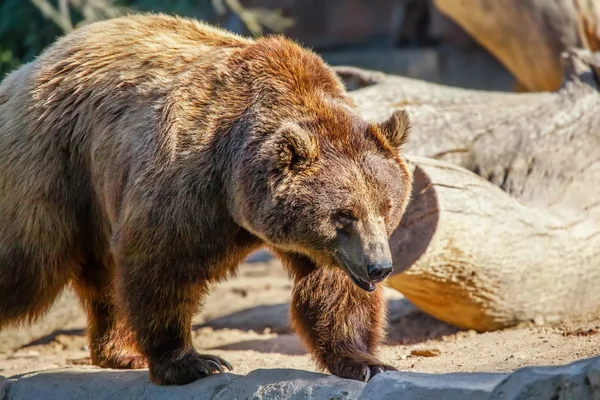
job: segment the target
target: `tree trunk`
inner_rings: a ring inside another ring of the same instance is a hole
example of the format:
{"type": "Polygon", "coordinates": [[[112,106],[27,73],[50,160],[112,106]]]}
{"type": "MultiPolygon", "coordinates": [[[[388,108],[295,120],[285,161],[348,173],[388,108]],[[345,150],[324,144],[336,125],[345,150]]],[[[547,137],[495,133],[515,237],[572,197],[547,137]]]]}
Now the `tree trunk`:
{"type": "Polygon", "coordinates": [[[396,273],[388,282],[421,309],[442,320],[461,327],[485,331],[509,326],[528,320],[549,321],[600,309],[600,292],[595,287],[600,284],[600,186],[600,97],[595,84],[597,78],[589,68],[582,70],[583,60],[595,61],[592,55],[574,51],[564,67],[571,77],[557,93],[510,94],[464,90],[349,68],[336,68],[341,77],[360,86],[371,85],[351,93],[364,117],[374,121],[383,120],[394,108],[404,107],[410,115],[414,130],[405,150],[415,170],[415,188],[412,201],[402,224],[391,237],[396,273]]]}

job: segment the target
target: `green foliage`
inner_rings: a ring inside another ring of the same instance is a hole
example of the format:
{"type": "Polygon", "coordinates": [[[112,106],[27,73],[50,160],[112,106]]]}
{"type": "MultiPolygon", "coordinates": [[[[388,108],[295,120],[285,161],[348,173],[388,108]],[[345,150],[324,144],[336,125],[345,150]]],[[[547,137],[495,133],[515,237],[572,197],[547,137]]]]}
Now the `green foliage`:
{"type": "Polygon", "coordinates": [[[36,7],[29,0],[1,0],[0,5],[0,79],[8,72],[20,64],[31,60],[58,37],[63,33],[54,23],[45,19],[36,7]]]}
{"type": "Polygon", "coordinates": [[[283,31],[293,24],[293,20],[282,16],[280,10],[270,10],[259,8],[245,8],[239,0],[66,0],[62,0],[63,9],[59,7],[60,0],[0,0],[0,82],[6,73],[23,63],[30,61],[60,36],[82,24],[118,15],[124,12],[159,12],[191,17],[201,20],[215,21],[216,17],[231,12],[239,18],[254,35],[261,35],[265,26],[272,31],[283,31]]]}
{"type": "Polygon", "coordinates": [[[161,12],[165,13],[191,17],[199,19],[213,19],[215,15],[211,0],[173,0],[169,1],[159,0],[131,0],[127,1],[121,1],[120,4],[134,9],[138,11],[146,11],[161,12]]]}
{"type": "MultiPolygon", "coordinates": [[[[0,0],[0,82],[6,73],[23,63],[30,61],[49,45],[64,33],[56,23],[47,17],[29,0],[0,0]]],[[[210,19],[214,17],[215,13],[210,0],[122,0],[114,2],[116,6],[122,6],[134,11],[154,11],[193,17],[199,19],[210,19]]],[[[80,13],[76,7],[71,7],[70,19],[74,27],[84,20],[84,16],[80,13]]],[[[72,5],[83,4],[94,0],[71,1],[72,5]]],[[[57,9],[57,0],[48,0],[48,4],[57,9]]]]}

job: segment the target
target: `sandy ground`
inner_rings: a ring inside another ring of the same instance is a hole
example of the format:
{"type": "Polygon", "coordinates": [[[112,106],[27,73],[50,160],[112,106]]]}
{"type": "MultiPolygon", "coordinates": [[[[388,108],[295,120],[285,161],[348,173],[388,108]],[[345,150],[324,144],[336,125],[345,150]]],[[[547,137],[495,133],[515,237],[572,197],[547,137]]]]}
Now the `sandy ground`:
{"type": "MultiPolygon", "coordinates": [[[[590,316],[577,321],[568,321],[552,327],[527,326],[503,331],[482,334],[460,331],[420,312],[393,290],[387,289],[391,323],[388,342],[380,351],[381,358],[402,370],[435,373],[458,372],[508,372],[523,366],[564,364],[581,358],[600,355],[600,318],[590,316]]],[[[292,286],[283,269],[276,260],[243,264],[235,278],[215,287],[207,301],[204,311],[195,318],[193,337],[197,348],[223,357],[234,365],[234,372],[244,374],[256,368],[294,368],[314,371],[315,367],[305,349],[295,336],[289,332],[287,310],[292,286]]],[[[59,300],[45,318],[30,327],[10,328],[0,332],[0,375],[9,376],[35,371],[85,363],[89,354],[84,333],[85,317],[73,294],[67,291],[59,300]]]]}

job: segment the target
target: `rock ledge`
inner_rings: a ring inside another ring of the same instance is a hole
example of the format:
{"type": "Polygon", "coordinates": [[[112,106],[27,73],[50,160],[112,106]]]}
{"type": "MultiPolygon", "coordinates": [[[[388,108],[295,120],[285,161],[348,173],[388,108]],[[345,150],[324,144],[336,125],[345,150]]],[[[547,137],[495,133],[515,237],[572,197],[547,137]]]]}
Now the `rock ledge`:
{"type": "Polygon", "coordinates": [[[298,399],[362,399],[393,399],[414,400],[418,399],[479,400],[541,399],[545,400],[575,398],[583,400],[590,399],[600,399],[600,357],[593,357],[562,366],[546,367],[528,367],[520,369],[511,374],[467,373],[434,374],[399,372],[390,372],[377,375],[367,384],[324,374],[288,369],[256,370],[245,376],[230,373],[212,376],[184,386],[159,387],[149,382],[147,370],[129,371],[103,370],[87,367],[47,370],[34,372],[8,378],[0,377],[0,400],[89,400],[146,399],[153,400],[298,399]]]}

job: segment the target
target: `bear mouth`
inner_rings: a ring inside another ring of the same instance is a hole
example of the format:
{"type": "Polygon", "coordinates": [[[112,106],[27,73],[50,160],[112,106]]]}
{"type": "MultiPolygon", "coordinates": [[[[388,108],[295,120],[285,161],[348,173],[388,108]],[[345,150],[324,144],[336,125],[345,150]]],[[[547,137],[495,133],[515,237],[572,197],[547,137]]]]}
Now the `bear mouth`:
{"type": "Polygon", "coordinates": [[[354,283],[355,284],[360,288],[368,292],[373,292],[376,288],[376,283],[374,282],[370,282],[364,281],[361,279],[353,275],[351,271],[346,270],[347,275],[349,276],[354,283]]]}
{"type": "Polygon", "coordinates": [[[373,292],[376,288],[376,281],[367,281],[360,278],[353,273],[351,269],[346,264],[343,257],[339,257],[339,254],[335,259],[337,263],[346,274],[353,282],[357,286],[363,290],[367,292],[373,292]]]}

